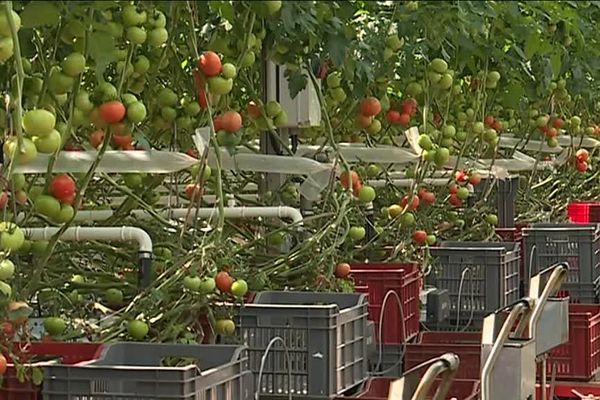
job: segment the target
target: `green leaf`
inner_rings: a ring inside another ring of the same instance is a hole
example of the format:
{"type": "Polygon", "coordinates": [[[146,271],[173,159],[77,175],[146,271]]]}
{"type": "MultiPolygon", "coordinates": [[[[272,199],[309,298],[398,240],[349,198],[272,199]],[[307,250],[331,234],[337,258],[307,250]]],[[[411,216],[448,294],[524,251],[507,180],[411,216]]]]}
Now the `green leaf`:
{"type": "Polygon", "coordinates": [[[299,70],[290,73],[288,79],[288,85],[290,92],[290,96],[293,100],[297,96],[299,92],[306,88],[308,78],[299,70]]]}
{"type": "Polygon", "coordinates": [[[38,367],[33,367],[32,370],[32,381],[35,386],[39,386],[42,384],[44,376],[42,369],[38,367]]]}
{"type": "Polygon", "coordinates": [[[228,21],[233,24],[235,21],[235,13],[234,8],[232,3],[228,1],[209,1],[209,8],[214,12],[219,14],[228,21]]]}
{"type": "Polygon", "coordinates": [[[539,50],[540,42],[540,38],[537,32],[531,32],[528,36],[525,42],[525,50],[524,48],[525,55],[527,59],[531,59],[537,52],[539,50]]]}
{"type": "Polygon", "coordinates": [[[522,84],[518,83],[512,83],[507,86],[506,92],[503,97],[503,103],[505,107],[510,108],[517,109],[519,105],[520,99],[525,95],[525,91],[522,84]]]}
{"type": "Polygon", "coordinates": [[[342,64],[345,58],[348,42],[344,34],[330,34],[327,38],[327,43],[326,47],[329,54],[334,65],[338,66],[342,64]]]}
{"type": "Polygon", "coordinates": [[[90,35],[89,41],[94,45],[89,47],[90,57],[96,62],[96,73],[100,78],[110,63],[116,61],[114,38],[107,32],[99,31],[93,31],[90,35]]]}
{"type": "Polygon", "coordinates": [[[31,28],[41,26],[49,26],[53,27],[58,25],[60,17],[59,11],[54,2],[46,1],[32,1],[26,5],[20,15],[22,26],[26,28],[31,28]]]}

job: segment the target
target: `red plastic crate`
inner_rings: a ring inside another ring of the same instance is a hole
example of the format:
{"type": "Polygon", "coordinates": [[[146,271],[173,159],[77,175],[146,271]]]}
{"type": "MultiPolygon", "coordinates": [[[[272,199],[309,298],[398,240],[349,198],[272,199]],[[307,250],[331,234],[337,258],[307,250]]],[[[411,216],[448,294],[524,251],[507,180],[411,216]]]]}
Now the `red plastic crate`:
{"type": "MultiPolygon", "coordinates": [[[[46,362],[49,358],[58,359],[63,364],[73,365],[85,361],[94,360],[99,356],[103,345],[94,343],[74,343],[52,342],[33,342],[25,346],[21,351],[25,353],[25,361],[33,359],[34,363],[36,357],[43,358],[46,362]]],[[[17,379],[16,372],[12,360],[8,360],[8,367],[3,379],[0,389],[0,400],[42,400],[41,386],[35,386],[29,379],[22,383],[17,379]]],[[[19,343],[14,346],[21,346],[19,343]]]]}
{"type": "Polygon", "coordinates": [[[573,202],[568,205],[567,210],[568,216],[572,223],[586,224],[589,223],[600,222],[600,202],[573,202]]]}
{"type": "MultiPolygon", "coordinates": [[[[575,382],[559,382],[554,387],[554,397],[563,400],[580,400],[583,398],[575,393],[578,393],[584,395],[592,395],[600,397],[600,383],[596,382],[583,383],[575,382]]],[[[541,395],[542,387],[538,384],[536,387],[536,399],[541,400],[541,395]]],[[[550,389],[549,383],[546,387],[547,399],[549,399],[550,389]]]]}
{"type": "Polygon", "coordinates": [[[496,228],[495,232],[501,238],[503,242],[512,242],[519,243],[520,249],[520,276],[523,277],[524,276],[525,264],[523,256],[523,241],[522,230],[529,225],[527,224],[518,224],[512,228],[496,228]]]}
{"type": "Polygon", "coordinates": [[[433,358],[438,357],[446,353],[454,353],[459,357],[460,363],[456,379],[478,379],[480,375],[481,337],[481,332],[438,332],[430,331],[421,333],[416,343],[408,344],[404,360],[405,366],[405,371],[433,358]]]}
{"type": "MultiPolygon", "coordinates": [[[[337,400],[350,400],[354,399],[369,400],[387,400],[388,398],[389,387],[391,383],[395,378],[376,377],[368,380],[363,391],[354,397],[338,397],[337,400]]],[[[460,380],[456,379],[452,383],[446,399],[456,398],[460,400],[474,400],[478,398],[479,388],[479,381],[475,380],[460,380]]],[[[430,392],[434,394],[437,387],[436,383],[430,392]]],[[[430,399],[431,395],[427,397],[430,399]]]]}
{"type": "Polygon", "coordinates": [[[374,321],[376,340],[379,341],[379,321],[383,299],[390,290],[398,294],[402,302],[402,307],[407,338],[403,338],[400,312],[396,300],[390,297],[387,302],[383,320],[382,342],[388,344],[401,343],[414,337],[419,333],[420,325],[420,301],[419,296],[421,285],[421,273],[418,264],[371,263],[367,264],[351,264],[351,271],[355,284],[355,289],[359,292],[368,294],[369,308],[369,319],[374,321]]]}
{"type": "Polygon", "coordinates": [[[551,351],[548,361],[548,373],[552,373],[552,365],[556,363],[557,378],[564,380],[590,380],[600,369],[600,305],[576,304],[569,304],[569,342],[551,351]]]}

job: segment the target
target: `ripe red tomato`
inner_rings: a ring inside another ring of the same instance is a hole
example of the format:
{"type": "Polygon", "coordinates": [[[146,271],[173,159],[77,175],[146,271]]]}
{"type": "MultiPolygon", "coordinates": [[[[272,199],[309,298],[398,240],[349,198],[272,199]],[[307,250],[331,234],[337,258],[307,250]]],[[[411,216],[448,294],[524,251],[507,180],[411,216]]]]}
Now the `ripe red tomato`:
{"type": "Polygon", "coordinates": [[[261,114],[261,112],[260,108],[256,102],[252,101],[251,100],[248,104],[247,108],[247,112],[250,117],[254,119],[256,119],[260,118],[261,114]]]}
{"type": "Polygon", "coordinates": [[[121,136],[117,136],[113,135],[112,138],[113,143],[124,150],[129,149],[133,149],[132,143],[133,137],[130,135],[121,136]]]}
{"type": "Polygon", "coordinates": [[[216,286],[220,291],[224,293],[228,293],[231,289],[232,283],[233,285],[234,280],[229,274],[229,273],[225,271],[221,271],[216,275],[215,280],[216,286]]]}
{"type": "Polygon", "coordinates": [[[0,209],[5,209],[8,204],[8,193],[5,191],[3,191],[0,195],[0,209]]]}
{"type": "Polygon", "coordinates": [[[67,199],[75,194],[76,189],[76,185],[74,180],[69,176],[65,174],[61,174],[53,178],[50,184],[48,189],[50,194],[52,195],[60,201],[67,199]]]}
{"type": "Polygon", "coordinates": [[[222,65],[220,57],[215,52],[209,51],[205,51],[201,56],[198,63],[198,66],[205,76],[209,77],[213,77],[219,75],[222,69],[222,65]]]}
{"type": "Polygon", "coordinates": [[[345,278],[349,275],[351,271],[351,266],[347,263],[339,263],[336,265],[335,272],[335,276],[338,278],[345,278]]]}
{"type": "Polygon", "coordinates": [[[234,133],[240,130],[242,123],[242,116],[238,112],[234,111],[229,111],[224,113],[222,117],[222,123],[223,127],[227,132],[234,133]]]}
{"type": "Polygon", "coordinates": [[[576,155],[577,161],[582,162],[587,162],[589,158],[589,152],[585,149],[579,149],[578,151],[577,149],[576,155]]]}
{"type": "Polygon", "coordinates": [[[350,182],[352,182],[352,187],[354,188],[356,187],[361,183],[359,175],[354,171],[345,171],[341,173],[340,178],[340,182],[342,186],[347,190],[350,186],[350,182]]]}
{"type": "Polygon", "coordinates": [[[373,118],[369,116],[364,116],[366,115],[359,114],[357,117],[356,122],[357,120],[357,125],[361,128],[365,129],[369,127],[372,122],[373,118]]]}
{"type": "Polygon", "coordinates": [[[421,245],[425,244],[427,240],[427,234],[425,231],[421,230],[418,230],[414,232],[413,236],[413,240],[416,244],[421,245]]]}
{"type": "Polygon", "coordinates": [[[15,332],[15,330],[13,324],[10,322],[7,321],[2,323],[2,329],[3,335],[7,338],[11,338],[14,336],[15,332]]]}
{"type": "MultiPolygon", "coordinates": [[[[409,205],[408,210],[412,211],[417,209],[420,203],[419,197],[417,196],[413,196],[411,202],[410,207],[409,205]]],[[[402,198],[401,203],[401,207],[405,207],[408,205],[409,201],[409,197],[410,196],[406,195],[402,198]]]]}
{"type": "Polygon", "coordinates": [[[456,171],[455,176],[455,180],[460,183],[465,182],[467,181],[467,177],[466,173],[462,170],[458,170],[460,171],[456,171]]]}
{"type": "Polygon", "coordinates": [[[7,367],[7,361],[4,355],[0,354],[0,376],[2,376],[6,373],[7,367]]]}
{"type": "Polygon", "coordinates": [[[90,134],[89,139],[90,145],[95,148],[101,147],[100,146],[104,140],[105,135],[103,131],[101,130],[96,130],[90,134]]]}
{"type": "Polygon", "coordinates": [[[401,116],[400,112],[393,110],[389,110],[386,115],[386,117],[387,121],[391,124],[399,124],[399,121],[401,116]]]}
{"type": "Polygon", "coordinates": [[[476,173],[474,173],[470,176],[469,181],[473,186],[477,185],[481,182],[482,178],[480,174],[476,173]]]}
{"type": "Polygon", "coordinates": [[[586,172],[588,167],[588,163],[584,161],[583,162],[577,161],[576,163],[576,167],[577,171],[581,172],[582,173],[586,172]]]}
{"type": "Polygon", "coordinates": [[[501,132],[503,128],[502,122],[498,120],[495,120],[493,124],[492,123],[491,128],[497,131],[497,132],[501,132]]]}
{"type": "Polygon", "coordinates": [[[202,109],[206,109],[208,106],[208,98],[206,93],[204,89],[198,89],[198,103],[202,109]]]}
{"type": "Polygon", "coordinates": [[[462,206],[463,202],[462,201],[457,195],[458,194],[451,194],[449,197],[449,204],[455,207],[459,207],[462,206]]]}
{"type": "Polygon", "coordinates": [[[553,120],[552,126],[557,129],[561,129],[564,123],[564,122],[561,118],[557,118],[553,120]]]}
{"type": "Polygon", "coordinates": [[[105,122],[109,124],[115,124],[121,122],[125,117],[126,113],[126,109],[124,105],[119,101],[109,101],[99,106],[98,110],[100,118],[105,122]]]}
{"type": "Polygon", "coordinates": [[[556,128],[552,127],[548,127],[545,131],[545,135],[550,138],[553,138],[558,136],[558,132],[556,128]]]}
{"type": "Polygon", "coordinates": [[[484,119],[484,124],[488,127],[493,127],[494,123],[495,123],[495,119],[493,116],[489,115],[487,115],[484,119]]]}
{"type": "Polygon", "coordinates": [[[199,157],[197,149],[193,148],[191,148],[186,151],[186,153],[187,155],[194,158],[198,158],[199,157]]]}
{"type": "Polygon", "coordinates": [[[223,129],[223,116],[221,115],[216,115],[213,120],[213,124],[214,126],[215,132],[217,132],[223,129]]]}
{"type": "Polygon", "coordinates": [[[418,104],[416,100],[412,98],[408,98],[403,101],[401,105],[402,111],[403,113],[407,114],[412,115],[416,112],[418,108],[418,104]]]}
{"type": "Polygon", "coordinates": [[[406,113],[402,113],[399,118],[399,119],[398,123],[403,126],[407,126],[410,122],[411,117],[410,114],[406,113]]]}
{"type": "Polygon", "coordinates": [[[353,190],[353,194],[355,197],[359,197],[360,192],[363,186],[361,182],[359,182],[355,185],[353,185],[352,190],[353,190]]]}
{"type": "Polygon", "coordinates": [[[449,186],[449,193],[452,194],[456,194],[458,191],[458,186],[454,183],[449,186]]]}
{"type": "Polygon", "coordinates": [[[191,201],[196,201],[198,200],[200,196],[202,196],[203,191],[202,187],[198,184],[188,184],[185,189],[185,191],[187,198],[191,201]]]}
{"type": "Polygon", "coordinates": [[[370,117],[379,114],[381,111],[381,105],[378,99],[374,97],[367,97],[361,102],[360,109],[360,113],[364,116],[370,117]]]}
{"type": "Polygon", "coordinates": [[[431,205],[435,203],[436,197],[434,193],[430,192],[426,192],[422,195],[421,199],[422,203],[426,205],[431,205]]]}

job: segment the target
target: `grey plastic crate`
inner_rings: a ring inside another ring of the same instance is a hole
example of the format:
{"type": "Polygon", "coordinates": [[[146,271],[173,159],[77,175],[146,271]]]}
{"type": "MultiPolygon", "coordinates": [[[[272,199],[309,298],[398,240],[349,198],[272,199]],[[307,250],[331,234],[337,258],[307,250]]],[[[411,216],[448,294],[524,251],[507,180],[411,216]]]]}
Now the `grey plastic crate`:
{"type": "Polygon", "coordinates": [[[368,313],[366,296],[362,294],[303,292],[262,292],[257,294],[252,304],[245,304],[239,311],[237,325],[238,337],[248,346],[249,352],[250,368],[257,378],[262,357],[270,341],[276,337],[280,337],[285,341],[291,360],[292,383],[288,386],[287,366],[284,347],[280,344],[275,344],[271,349],[266,361],[259,390],[262,398],[286,398],[290,386],[293,398],[304,399],[327,399],[354,387],[366,379],[368,367],[368,343],[370,332],[367,319],[368,313]]]}
{"type": "Polygon", "coordinates": [[[598,224],[566,224],[537,224],[524,228],[522,232],[523,237],[525,269],[524,284],[528,286],[529,277],[554,264],[563,262],[570,264],[566,283],[581,283],[585,284],[594,283],[600,276],[600,229],[598,224]]]}
{"type": "Polygon", "coordinates": [[[247,365],[247,350],[244,346],[224,345],[193,345],[121,342],[105,346],[98,360],[71,366],[63,365],[51,365],[44,369],[44,382],[42,392],[44,400],[248,400],[254,399],[254,379],[247,365]],[[168,358],[190,360],[189,365],[179,367],[161,366],[168,358]]]}
{"type": "Polygon", "coordinates": [[[596,283],[565,283],[561,285],[560,293],[562,298],[567,296],[570,298],[569,303],[590,304],[597,304],[599,301],[599,295],[600,291],[599,286],[599,281],[596,281],[596,283]]]}
{"type": "Polygon", "coordinates": [[[472,312],[491,312],[515,302],[519,298],[520,290],[519,267],[519,244],[510,242],[493,243],[489,242],[442,242],[440,246],[429,249],[432,256],[436,258],[432,272],[426,278],[428,285],[448,290],[450,299],[450,320],[456,320],[458,312],[458,320],[468,320],[472,312]]]}
{"type": "Polygon", "coordinates": [[[427,324],[426,329],[433,331],[462,332],[468,332],[481,331],[483,327],[483,321],[486,316],[490,314],[490,312],[486,311],[484,312],[473,312],[472,317],[470,313],[466,318],[459,319],[457,324],[456,313],[453,313],[447,320],[433,324],[427,324]]]}
{"type": "MultiPolygon", "coordinates": [[[[498,227],[514,227],[515,219],[516,200],[519,187],[519,175],[514,175],[502,180],[494,180],[494,186],[492,194],[494,197],[494,203],[497,209],[498,221],[498,227]]],[[[488,178],[484,178],[480,184],[475,187],[475,194],[480,195],[487,186],[488,178]]]]}
{"type": "Polygon", "coordinates": [[[394,377],[398,378],[402,376],[403,366],[403,356],[402,352],[403,348],[402,344],[382,344],[382,351],[381,362],[379,362],[379,344],[377,344],[377,352],[370,354],[369,363],[369,369],[374,376],[394,377]]]}

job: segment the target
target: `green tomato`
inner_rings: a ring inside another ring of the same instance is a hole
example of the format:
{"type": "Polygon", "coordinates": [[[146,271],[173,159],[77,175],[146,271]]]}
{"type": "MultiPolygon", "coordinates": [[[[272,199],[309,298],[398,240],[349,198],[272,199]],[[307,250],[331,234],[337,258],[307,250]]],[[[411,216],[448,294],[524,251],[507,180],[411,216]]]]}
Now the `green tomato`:
{"type": "Polygon", "coordinates": [[[61,206],[59,201],[55,198],[48,195],[43,194],[36,197],[34,203],[34,207],[36,212],[49,218],[54,221],[58,216],[61,210],[61,206]]]}
{"type": "Polygon", "coordinates": [[[184,108],[184,111],[187,115],[192,116],[196,116],[202,110],[197,102],[191,102],[187,104],[186,104],[184,108]]]}
{"type": "Polygon", "coordinates": [[[403,213],[400,220],[402,225],[405,226],[409,227],[414,225],[416,221],[416,219],[413,213],[409,212],[403,213]]]}
{"type": "Polygon", "coordinates": [[[237,279],[239,280],[234,281],[231,287],[230,291],[232,295],[239,298],[243,297],[248,291],[248,287],[247,282],[241,279],[237,279]]]}
{"type": "Polygon", "coordinates": [[[201,281],[200,277],[196,276],[186,276],[183,281],[183,284],[186,289],[192,291],[198,291],[201,285],[201,281]]]}
{"type": "Polygon", "coordinates": [[[431,70],[435,71],[439,74],[443,74],[447,71],[448,67],[448,66],[447,62],[441,59],[437,58],[433,60],[432,60],[429,66],[431,70]]]}
{"type": "Polygon", "coordinates": [[[133,64],[134,70],[137,74],[142,75],[146,73],[150,68],[150,62],[148,58],[143,55],[138,55],[140,56],[137,56],[133,64]]]}
{"type": "Polygon", "coordinates": [[[354,241],[358,241],[363,239],[366,235],[366,231],[364,227],[354,226],[350,228],[349,233],[348,233],[350,238],[354,241]]]}
{"type": "Polygon", "coordinates": [[[145,338],[149,331],[149,326],[145,322],[138,320],[131,320],[127,325],[127,332],[133,339],[137,340],[141,340],[145,338]]]}
{"type": "Polygon", "coordinates": [[[236,77],[237,73],[237,71],[234,65],[230,63],[226,63],[222,65],[222,69],[221,73],[224,78],[227,79],[232,79],[236,77]]]}
{"type": "Polygon", "coordinates": [[[45,109],[37,109],[26,112],[23,116],[22,122],[23,128],[27,134],[37,136],[44,136],[50,134],[54,129],[56,122],[55,115],[45,109]]]}
{"type": "Polygon", "coordinates": [[[0,63],[4,63],[10,59],[13,56],[14,52],[14,45],[13,41],[11,37],[4,37],[0,38],[0,63]]]}
{"type": "Polygon", "coordinates": [[[108,305],[113,306],[119,306],[123,304],[123,293],[121,290],[114,288],[110,288],[106,290],[105,295],[105,299],[108,305]]]}
{"type": "Polygon", "coordinates": [[[38,152],[45,154],[51,154],[57,152],[61,148],[62,142],[62,137],[60,133],[56,130],[52,130],[50,134],[42,137],[34,136],[32,139],[35,145],[38,152]]]}
{"type": "Polygon", "coordinates": [[[18,142],[15,138],[11,138],[5,142],[3,150],[7,157],[21,164],[26,164],[34,160],[37,156],[37,149],[33,141],[28,138],[23,138],[22,148],[17,152],[18,146],[18,142]]]}
{"type": "Polygon", "coordinates": [[[139,45],[143,44],[146,40],[147,38],[147,34],[144,28],[135,26],[133,26],[128,28],[126,33],[126,37],[131,43],[139,45]]]}
{"type": "Polygon", "coordinates": [[[159,27],[161,28],[156,28],[151,30],[148,35],[148,44],[153,47],[159,47],[163,45],[167,42],[168,38],[168,31],[163,27],[159,27]]]}
{"type": "Polygon", "coordinates": [[[91,112],[94,107],[93,103],[90,100],[89,94],[88,92],[84,90],[80,90],[75,98],[75,104],[77,108],[85,112],[91,112]]]}
{"type": "Polygon", "coordinates": [[[54,219],[55,222],[63,224],[68,222],[73,218],[75,214],[75,210],[72,206],[67,204],[63,204],[59,213],[55,220],[54,219]]]}
{"type": "Polygon", "coordinates": [[[14,266],[13,262],[7,259],[5,259],[0,262],[0,280],[3,281],[11,280],[13,278],[15,270],[15,266],[14,266]]]}
{"type": "Polygon", "coordinates": [[[86,60],[83,54],[75,52],[70,54],[62,61],[61,66],[65,74],[71,77],[76,77],[85,71],[86,64],[86,60]]]}
{"type": "Polygon", "coordinates": [[[425,134],[421,134],[418,139],[418,145],[422,148],[427,151],[429,151],[433,149],[433,143],[429,135],[425,134]]]}
{"type": "Polygon", "coordinates": [[[51,336],[59,336],[65,331],[67,326],[65,321],[58,317],[49,317],[44,320],[44,328],[47,334],[51,336]]]}
{"type": "Polygon", "coordinates": [[[375,200],[376,196],[376,192],[374,188],[370,186],[366,185],[363,185],[359,191],[358,196],[360,202],[363,203],[369,203],[375,200]]]}
{"type": "Polygon", "coordinates": [[[177,105],[178,99],[177,94],[172,90],[168,88],[162,88],[158,93],[157,100],[160,105],[164,107],[164,106],[168,106],[173,107],[177,105]]]}
{"type": "MultiPolygon", "coordinates": [[[[0,33],[2,36],[9,37],[11,36],[11,30],[10,25],[8,21],[8,17],[5,8],[0,13],[0,33]]],[[[19,31],[21,27],[21,19],[19,15],[13,10],[11,10],[12,17],[15,25],[16,30],[19,31]]]]}
{"type": "Polygon", "coordinates": [[[145,120],[147,115],[147,110],[143,103],[139,101],[137,101],[127,106],[127,118],[130,122],[135,123],[139,123],[145,120]]]}
{"type": "Polygon", "coordinates": [[[224,78],[219,76],[214,76],[216,77],[211,77],[207,79],[209,92],[214,95],[223,95],[227,94],[232,91],[233,85],[233,80],[224,78]]]}

